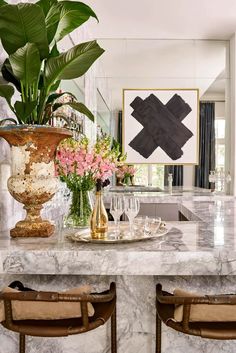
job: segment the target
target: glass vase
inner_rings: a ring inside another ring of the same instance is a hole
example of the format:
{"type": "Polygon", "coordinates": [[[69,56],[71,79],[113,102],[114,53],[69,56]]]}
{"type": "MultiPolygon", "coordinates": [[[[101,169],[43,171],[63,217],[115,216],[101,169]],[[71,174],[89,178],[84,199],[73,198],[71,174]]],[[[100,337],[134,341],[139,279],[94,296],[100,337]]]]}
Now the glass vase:
{"type": "Polygon", "coordinates": [[[85,190],[75,189],[76,190],[72,190],[72,199],[69,214],[66,218],[65,223],[66,227],[85,227],[89,226],[90,222],[90,219],[92,211],[92,205],[89,191],[85,190]]]}

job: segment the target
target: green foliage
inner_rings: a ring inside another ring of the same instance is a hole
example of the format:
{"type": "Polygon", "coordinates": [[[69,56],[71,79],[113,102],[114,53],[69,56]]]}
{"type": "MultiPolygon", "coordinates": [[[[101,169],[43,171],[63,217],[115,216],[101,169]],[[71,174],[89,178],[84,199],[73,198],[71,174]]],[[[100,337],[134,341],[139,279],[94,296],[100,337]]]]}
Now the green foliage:
{"type": "Polygon", "coordinates": [[[15,53],[18,48],[24,47],[28,43],[33,43],[37,46],[40,53],[40,58],[45,58],[48,56],[49,52],[46,27],[44,14],[42,10],[38,5],[29,3],[20,3],[16,5],[6,5],[1,7],[0,16],[0,35],[3,47],[9,55],[15,53]]]}
{"type": "Polygon", "coordinates": [[[87,116],[90,120],[94,122],[94,116],[90,110],[82,103],[76,102],[72,102],[70,103],[66,103],[60,104],[60,103],[56,106],[54,107],[57,109],[61,107],[61,106],[65,106],[65,105],[69,106],[73,109],[87,116]]]}
{"type": "MultiPolygon", "coordinates": [[[[91,17],[97,19],[96,15],[90,7],[83,3],[75,1],[40,0],[36,3],[19,3],[15,5],[9,5],[6,1],[0,0],[0,38],[3,46],[9,57],[5,61],[2,67],[2,75],[9,85],[0,85],[0,96],[4,97],[12,110],[15,114],[20,124],[46,124],[48,121],[48,112],[49,104],[53,105],[58,96],[48,101],[49,97],[58,87],[61,80],[68,79],[73,79],[84,75],[97,58],[101,56],[104,50],[94,41],[78,44],[67,51],[60,54],[56,43],[64,37],[80,26],[91,17]],[[21,101],[16,102],[13,108],[11,103],[11,99],[14,93],[14,88],[9,84],[13,84],[17,90],[21,93],[21,101]]],[[[72,108],[86,115],[90,120],[94,120],[93,114],[82,103],[74,102],[70,104],[72,108]]]]}
{"type": "Polygon", "coordinates": [[[46,17],[49,11],[52,6],[53,5],[57,3],[57,0],[40,0],[37,2],[35,3],[40,6],[44,13],[45,17],[46,17]]]}
{"type": "Polygon", "coordinates": [[[14,76],[11,65],[9,59],[6,59],[3,64],[1,69],[2,75],[6,82],[13,83],[13,84],[19,92],[21,92],[21,88],[20,81],[14,76]]]}
{"type": "Polygon", "coordinates": [[[112,148],[116,151],[117,155],[117,160],[120,162],[125,162],[126,158],[127,158],[127,154],[123,154],[122,151],[122,147],[118,141],[113,138],[112,144],[112,148]]]}
{"type": "Polygon", "coordinates": [[[45,68],[45,85],[46,89],[50,89],[51,85],[55,83],[56,81],[64,79],[71,79],[79,77],[85,74],[89,68],[93,63],[104,51],[104,50],[100,48],[96,41],[93,41],[80,44],[76,46],[64,53],[56,57],[49,58],[46,63],[45,68]]]}
{"type": "Polygon", "coordinates": [[[72,31],[80,26],[89,19],[90,15],[91,16],[97,19],[96,15],[90,7],[80,2],[66,1],[61,1],[53,4],[51,8],[48,12],[46,18],[46,22],[48,37],[48,42],[50,43],[53,41],[57,42],[61,40],[64,36],[72,32],[72,31]]]}
{"type": "Polygon", "coordinates": [[[9,59],[13,74],[26,88],[34,85],[35,81],[37,83],[38,78],[40,73],[41,65],[40,57],[39,52],[36,45],[32,43],[28,43],[23,47],[18,49],[14,54],[10,55],[9,59]]]}
{"type": "Polygon", "coordinates": [[[0,7],[7,4],[4,0],[0,0],[0,7]]]}
{"type": "Polygon", "coordinates": [[[12,86],[4,84],[3,84],[1,85],[0,86],[0,96],[6,99],[9,105],[11,104],[11,99],[14,93],[14,88],[12,86]]]}
{"type": "Polygon", "coordinates": [[[37,104],[37,101],[25,102],[16,101],[16,102],[14,105],[15,110],[18,120],[25,124],[31,122],[29,118],[31,114],[35,108],[37,104]]]}
{"type": "Polygon", "coordinates": [[[82,103],[80,103],[76,101],[76,97],[72,94],[68,92],[63,92],[61,93],[54,93],[49,96],[46,103],[44,121],[43,119],[43,124],[46,124],[53,116],[55,117],[59,117],[63,119],[67,122],[68,126],[71,123],[66,119],[64,115],[61,115],[56,111],[63,106],[69,106],[73,109],[87,116],[90,120],[94,122],[94,116],[90,110],[82,103]],[[72,100],[64,103],[59,103],[58,100],[61,96],[65,95],[70,96],[71,99],[72,100]]]}

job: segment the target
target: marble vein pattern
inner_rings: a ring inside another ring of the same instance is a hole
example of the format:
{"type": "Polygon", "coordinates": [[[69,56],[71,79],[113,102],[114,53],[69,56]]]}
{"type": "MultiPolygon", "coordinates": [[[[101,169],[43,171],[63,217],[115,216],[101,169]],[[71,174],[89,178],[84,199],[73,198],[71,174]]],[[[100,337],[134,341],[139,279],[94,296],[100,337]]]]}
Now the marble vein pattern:
{"type": "MultiPolygon", "coordinates": [[[[168,222],[167,225],[169,232],[167,236],[161,237],[154,240],[129,244],[112,244],[108,245],[96,244],[71,243],[69,240],[59,244],[56,236],[43,241],[38,239],[26,240],[22,239],[10,240],[8,236],[1,236],[0,245],[0,250],[1,266],[4,273],[47,274],[81,274],[112,275],[179,275],[190,275],[195,274],[200,275],[221,274],[222,265],[220,260],[225,253],[226,249],[222,250],[220,246],[214,246],[214,232],[203,222],[168,222]]],[[[229,244],[229,251],[232,250],[231,244],[229,244]]]]}
{"type": "MultiPolygon", "coordinates": [[[[232,197],[204,196],[200,199],[194,195],[178,200],[178,210],[190,221],[186,222],[168,222],[169,233],[164,237],[149,241],[139,243],[112,245],[104,245],[72,243],[57,234],[48,239],[10,239],[7,231],[0,234],[0,287],[6,286],[13,280],[18,279],[34,289],[59,291],[86,283],[92,284],[94,290],[101,291],[108,287],[111,281],[115,281],[117,285],[118,349],[118,353],[155,353],[155,284],[161,282],[166,290],[172,291],[177,287],[208,294],[223,293],[236,293],[236,257],[235,230],[236,202],[232,197]]],[[[109,323],[93,332],[86,334],[57,339],[27,338],[27,353],[45,352],[70,353],[110,353],[110,338],[109,323]]],[[[236,349],[236,341],[216,341],[183,335],[163,326],[163,346],[162,353],[181,353],[185,351],[193,353],[233,353],[236,349]]],[[[16,353],[18,336],[0,327],[0,353],[16,353]]],[[[159,200],[152,194],[153,200],[159,200]]]]}

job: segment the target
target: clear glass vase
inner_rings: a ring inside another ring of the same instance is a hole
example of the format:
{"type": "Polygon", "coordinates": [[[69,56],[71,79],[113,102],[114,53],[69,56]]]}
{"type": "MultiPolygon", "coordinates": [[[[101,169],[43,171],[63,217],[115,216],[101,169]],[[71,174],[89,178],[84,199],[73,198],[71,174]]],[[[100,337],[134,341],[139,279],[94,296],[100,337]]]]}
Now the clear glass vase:
{"type": "Polygon", "coordinates": [[[74,189],[76,190],[72,190],[72,198],[69,213],[65,220],[65,225],[68,227],[85,227],[89,226],[92,210],[92,205],[90,196],[90,192],[87,190],[74,189]]]}

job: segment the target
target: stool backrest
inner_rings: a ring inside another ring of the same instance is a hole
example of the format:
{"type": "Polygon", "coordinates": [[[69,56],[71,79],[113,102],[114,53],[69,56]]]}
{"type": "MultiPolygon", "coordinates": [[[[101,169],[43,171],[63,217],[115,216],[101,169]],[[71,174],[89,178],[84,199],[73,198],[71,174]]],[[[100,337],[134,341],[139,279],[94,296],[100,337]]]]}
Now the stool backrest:
{"type": "MultiPolygon", "coordinates": [[[[192,334],[196,334],[196,332],[191,332],[190,323],[190,317],[191,305],[200,305],[204,304],[213,305],[236,305],[236,294],[215,295],[195,296],[175,296],[169,293],[162,290],[161,284],[158,284],[156,288],[157,310],[162,318],[166,317],[167,321],[165,323],[173,328],[186,333],[192,334]],[[181,323],[172,321],[167,318],[168,314],[167,316],[168,309],[170,313],[170,306],[173,312],[176,305],[183,305],[183,318],[181,323]]],[[[222,333],[218,329],[218,338],[226,336],[222,329],[222,333]]],[[[235,339],[236,337],[236,330],[235,332],[235,339]]]]}
{"type": "Polygon", "coordinates": [[[87,304],[90,303],[96,304],[101,303],[108,303],[116,299],[116,290],[115,283],[111,283],[110,289],[106,291],[101,293],[81,294],[71,294],[54,292],[36,291],[29,291],[13,293],[11,292],[0,292],[0,300],[3,300],[4,304],[5,312],[5,326],[11,329],[15,324],[13,318],[12,305],[12,301],[19,301],[24,302],[28,301],[33,302],[71,302],[79,302],[81,306],[81,317],[84,329],[86,329],[89,327],[89,323],[88,308],[87,304]]]}

